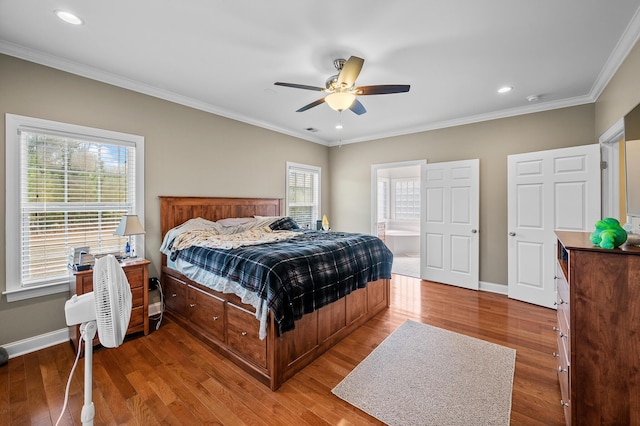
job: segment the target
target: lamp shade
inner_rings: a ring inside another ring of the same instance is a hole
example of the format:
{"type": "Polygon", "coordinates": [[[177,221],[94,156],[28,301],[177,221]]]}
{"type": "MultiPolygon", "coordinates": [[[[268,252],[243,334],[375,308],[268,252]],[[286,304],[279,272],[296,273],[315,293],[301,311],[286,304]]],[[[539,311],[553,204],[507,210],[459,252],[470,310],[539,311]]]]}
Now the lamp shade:
{"type": "Polygon", "coordinates": [[[124,215],[121,220],[117,228],[114,232],[114,235],[127,236],[133,235],[144,234],[145,232],[137,216],[138,215],[124,215]]]}
{"type": "Polygon", "coordinates": [[[354,94],[346,92],[335,92],[325,97],[325,102],[333,109],[337,111],[342,111],[349,108],[353,103],[356,98],[354,94]]]}

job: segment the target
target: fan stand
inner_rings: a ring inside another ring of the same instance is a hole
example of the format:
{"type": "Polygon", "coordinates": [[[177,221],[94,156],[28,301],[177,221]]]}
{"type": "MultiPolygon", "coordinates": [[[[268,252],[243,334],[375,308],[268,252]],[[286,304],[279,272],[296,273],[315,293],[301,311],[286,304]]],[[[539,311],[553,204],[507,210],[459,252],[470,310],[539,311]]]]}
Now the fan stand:
{"type": "Polygon", "coordinates": [[[85,343],[85,356],[84,387],[84,404],[81,413],[81,420],[83,425],[93,426],[95,414],[95,407],[92,400],[92,377],[93,339],[95,338],[97,331],[97,322],[96,320],[81,323],[80,328],[82,339],[85,343]]]}

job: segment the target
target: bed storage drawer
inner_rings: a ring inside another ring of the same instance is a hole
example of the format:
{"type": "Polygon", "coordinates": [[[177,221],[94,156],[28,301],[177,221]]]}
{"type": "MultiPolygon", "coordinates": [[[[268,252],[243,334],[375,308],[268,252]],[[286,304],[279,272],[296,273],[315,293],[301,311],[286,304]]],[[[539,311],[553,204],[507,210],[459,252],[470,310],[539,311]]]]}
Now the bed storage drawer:
{"type": "Polygon", "coordinates": [[[230,347],[263,368],[267,368],[267,353],[266,340],[259,340],[259,324],[255,317],[255,313],[249,311],[231,303],[227,303],[227,333],[228,343],[230,347]]]}
{"type": "Polygon", "coordinates": [[[345,297],[346,301],[347,326],[354,322],[358,319],[366,314],[368,309],[367,300],[367,288],[362,288],[354,291],[349,294],[345,297]]]}
{"type": "Polygon", "coordinates": [[[240,298],[233,294],[217,292],[199,284],[163,265],[161,280],[165,295],[167,317],[178,324],[235,363],[273,390],[279,389],[280,385],[312,362],[364,322],[388,306],[389,294],[389,280],[381,280],[371,283],[371,295],[368,287],[357,291],[342,299],[305,316],[296,322],[296,328],[281,336],[277,335],[275,323],[270,313],[267,328],[267,337],[263,340],[259,339],[260,322],[256,319],[253,307],[243,304],[240,298]],[[204,312],[212,308],[211,313],[202,314],[213,319],[214,310],[222,306],[223,338],[215,337],[213,332],[204,328],[198,314],[191,313],[190,303],[196,295],[203,294],[195,299],[204,312]],[[202,305],[208,301],[214,304],[206,309],[202,305]]]}
{"type": "Polygon", "coordinates": [[[181,281],[170,275],[164,275],[163,284],[165,299],[165,303],[167,308],[176,312],[183,316],[187,316],[187,285],[185,282],[181,281]]]}
{"type": "Polygon", "coordinates": [[[189,313],[188,318],[196,327],[200,328],[205,332],[224,342],[224,332],[225,328],[224,319],[224,300],[221,299],[211,294],[206,293],[194,287],[188,286],[188,307],[189,313]]]}

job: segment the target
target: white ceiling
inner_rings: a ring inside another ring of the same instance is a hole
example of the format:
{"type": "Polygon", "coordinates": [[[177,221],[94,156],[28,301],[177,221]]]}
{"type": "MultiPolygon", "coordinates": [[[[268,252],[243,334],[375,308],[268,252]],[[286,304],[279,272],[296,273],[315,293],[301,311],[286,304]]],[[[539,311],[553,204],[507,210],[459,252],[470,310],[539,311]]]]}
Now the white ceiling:
{"type": "Polygon", "coordinates": [[[640,35],[640,0],[456,0],[400,1],[356,0],[305,2],[298,0],[249,1],[245,0],[108,0],[0,0],[0,52],[228,117],[329,146],[362,141],[550,109],[594,102],[640,35]],[[322,93],[272,85],[277,81],[320,86],[334,73],[333,59],[358,55],[366,60],[356,85],[411,84],[409,93],[359,97],[368,112],[358,117],[350,111],[339,113],[323,104],[299,114],[295,110],[321,97],[322,93]],[[72,26],[59,20],[52,12],[57,9],[72,11],[84,20],[83,26],[72,26]],[[515,87],[510,93],[499,95],[496,90],[504,84],[515,87]],[[541,98],[534,103],[526,99],[532,94],[541,98]],[[343,130],[334,128],[341,121],[343,130]]]}

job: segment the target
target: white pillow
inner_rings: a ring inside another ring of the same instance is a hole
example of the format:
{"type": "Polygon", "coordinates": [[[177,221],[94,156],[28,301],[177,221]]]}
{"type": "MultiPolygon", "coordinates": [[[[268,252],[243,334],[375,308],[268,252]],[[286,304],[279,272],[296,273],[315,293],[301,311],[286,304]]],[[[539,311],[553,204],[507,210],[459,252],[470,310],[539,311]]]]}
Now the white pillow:
{"type": "Polygon", "coordinates": [[[256,220],[255,218],[251,217],[245,217],[241,218],[227,218],[218,220],[216,223],[222,226],[229,227],[243,225],[251,222],[255,222],[256,220]]]}

